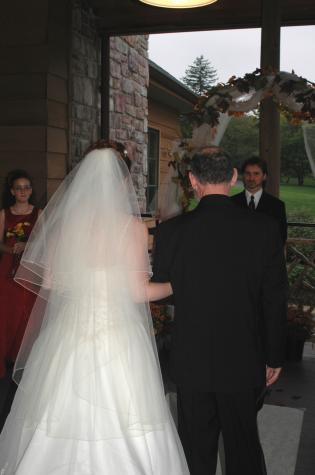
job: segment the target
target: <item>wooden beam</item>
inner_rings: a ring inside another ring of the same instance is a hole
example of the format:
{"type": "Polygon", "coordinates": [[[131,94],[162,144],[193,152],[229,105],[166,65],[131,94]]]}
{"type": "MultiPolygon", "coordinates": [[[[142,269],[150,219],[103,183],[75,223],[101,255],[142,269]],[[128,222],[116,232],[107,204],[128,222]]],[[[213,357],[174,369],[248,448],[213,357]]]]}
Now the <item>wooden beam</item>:
{"type": "MultiPolygon", "coordinates": [[[[199,8],[187,9],[167,9],[151,7],[136,0],[88,0],[98,18],[100,31],[112,35],[141,34],[209,30],[221,30],[237,28],[259,28],[261,24],[261,6],[266,0],[221,0],[211,5],[199,8]]],[[[315,24],[315,0],[281,0],[281,21],[283,26],[311,25],[315,24]]]]}
{"type": "MultiPolygon", "coordinates": [[[[279,112],[271,97],[263,101],[260,110],[260,156],[267,162],[268,170],[267,190],[275,196],[279,196],[280,176],[280,117],[279,112]]],[[[262,3],[262,19],[261,42],[261,68],[278,71],[280,66],[280,39],[281,17],[280,0],[264,0],[262,3]]]]}

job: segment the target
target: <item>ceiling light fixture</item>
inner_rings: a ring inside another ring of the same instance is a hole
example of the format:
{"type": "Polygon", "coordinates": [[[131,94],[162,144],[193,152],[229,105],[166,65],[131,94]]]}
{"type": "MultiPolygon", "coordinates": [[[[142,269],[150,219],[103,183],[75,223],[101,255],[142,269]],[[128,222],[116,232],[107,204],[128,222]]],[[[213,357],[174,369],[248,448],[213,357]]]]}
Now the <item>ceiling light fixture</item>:
{"type": "Polygon", "coordinates": [[[216,2],[218,0],[138,0],[141,2],[147,4],[151,6],[166,8],[193,8],[206,6],[216,2]]]}

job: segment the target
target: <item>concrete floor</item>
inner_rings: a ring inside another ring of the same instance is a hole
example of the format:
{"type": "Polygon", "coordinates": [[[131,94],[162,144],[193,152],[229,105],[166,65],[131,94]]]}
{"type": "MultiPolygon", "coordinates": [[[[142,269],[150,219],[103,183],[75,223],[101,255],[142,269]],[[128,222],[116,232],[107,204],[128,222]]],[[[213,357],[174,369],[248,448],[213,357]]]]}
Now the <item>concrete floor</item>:
{"type": "Polygon", "coordinates": [[[295,475],[315,475],[315,346],[313,348],[311,343],[306,343],[304,349],[303,360],[300,362],[287,362],[282,375],[278,382],[274,385],[265,400],[266,403],[295,408],[300,408],[305,409],[295,471],[295,475]]]}

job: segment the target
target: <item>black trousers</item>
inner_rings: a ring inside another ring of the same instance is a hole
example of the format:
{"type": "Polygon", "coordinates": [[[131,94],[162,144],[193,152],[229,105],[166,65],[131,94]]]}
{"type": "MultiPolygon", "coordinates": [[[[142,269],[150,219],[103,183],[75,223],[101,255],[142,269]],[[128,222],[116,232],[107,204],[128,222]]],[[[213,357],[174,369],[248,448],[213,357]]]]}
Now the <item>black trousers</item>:
{"type": "Polygon", "coordinates": [[[226,475],[266,475],[266,468],[257,428],[257,398],[259,391],[251,390],[240,392],[228,393],[200,392],[186,388],[178,387],[178,429],[189,467],[191,475],[215,475],[217,463],[219,433],[222,432],[224,444],[226,468],[226,475]]]}

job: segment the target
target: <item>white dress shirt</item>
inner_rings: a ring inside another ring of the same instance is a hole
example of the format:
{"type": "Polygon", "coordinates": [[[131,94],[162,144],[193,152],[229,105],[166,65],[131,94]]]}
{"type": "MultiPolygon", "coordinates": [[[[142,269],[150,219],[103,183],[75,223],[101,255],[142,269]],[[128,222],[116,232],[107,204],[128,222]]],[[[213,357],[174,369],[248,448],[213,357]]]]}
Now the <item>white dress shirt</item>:
{"type": "Polygon", "coordinates": [[[248,207],[251,200],[251,196],[254,196],[255,209],[257,208],[259,201],[262,195],[263,190],[261,187],[261,189],[257,191],[257,192],[253,194],[248,191],[249,190],[245,189],[245,193],[247,202],[248,207]]]}

